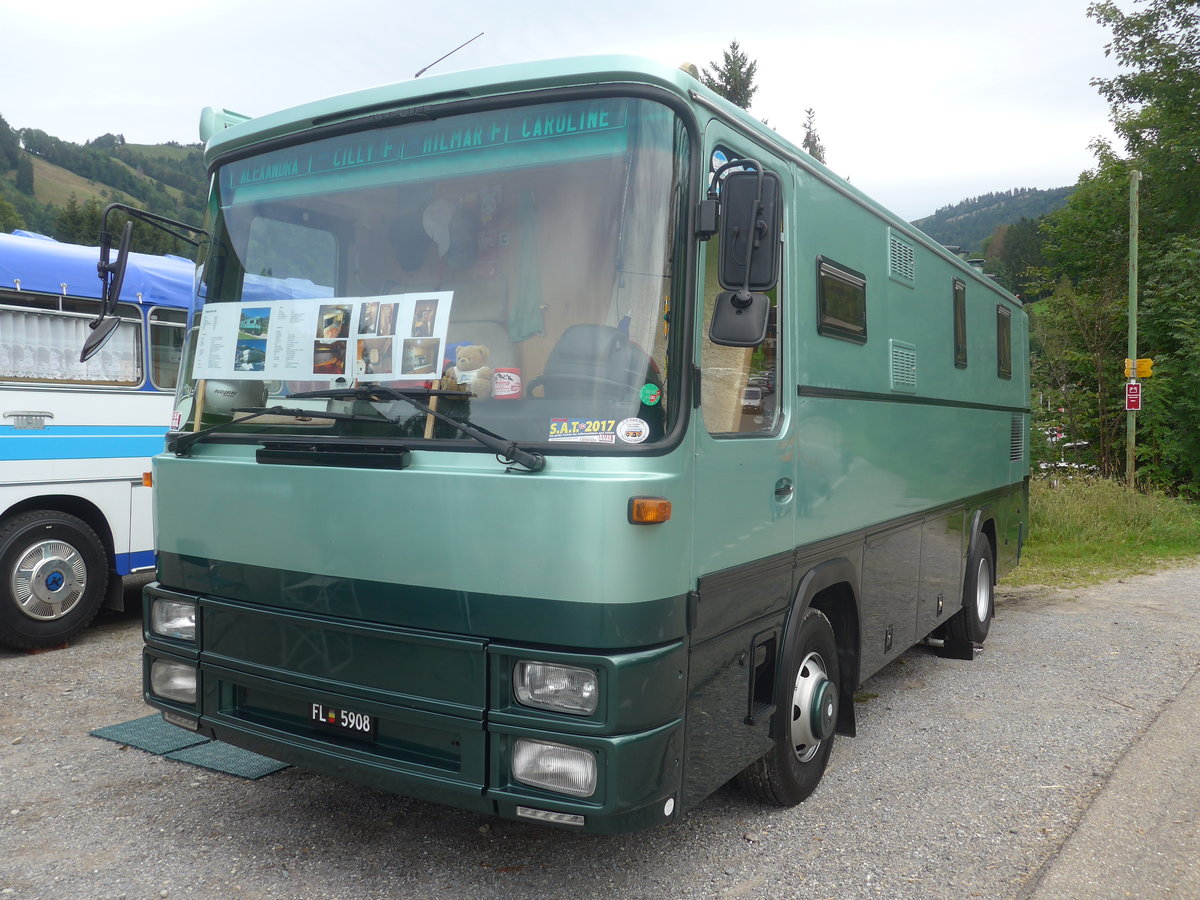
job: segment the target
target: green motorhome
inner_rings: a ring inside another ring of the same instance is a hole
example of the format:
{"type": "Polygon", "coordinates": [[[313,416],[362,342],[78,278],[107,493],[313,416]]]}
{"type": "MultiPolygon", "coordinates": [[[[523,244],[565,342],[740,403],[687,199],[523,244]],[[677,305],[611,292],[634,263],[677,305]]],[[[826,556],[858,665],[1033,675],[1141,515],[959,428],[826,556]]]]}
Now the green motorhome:
{"type": "Polygon", "coordinates": [[[250,120],[210,108],[201,119],[212,188],[174,420],[154,469],[158,580],[145,591],[144,695],[171,723],[312,770],[476,812],[607,833],[670,823],[733,777],[766,803],[795,805],[816,789],[836,734],[855,733],[855,688],[914,644],[927,640],[949,657],[969,658],[990,630],[994,580],[1017,564],[1027,523],[1027,324],[1021,302],[684,71],[625,56],[531,63],[434,77],[354,93],[250,120]]]}

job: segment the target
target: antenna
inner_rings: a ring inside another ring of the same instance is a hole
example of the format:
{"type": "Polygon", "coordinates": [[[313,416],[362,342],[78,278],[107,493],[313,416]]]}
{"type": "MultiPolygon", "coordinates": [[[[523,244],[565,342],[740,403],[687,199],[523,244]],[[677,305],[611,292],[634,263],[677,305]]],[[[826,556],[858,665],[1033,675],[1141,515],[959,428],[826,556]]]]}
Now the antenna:
{"type": "Polygon", "coordinates": [[[412,79],[418,78],[428,70],[438,63],[442,61],[480,37],[485,33],[481,32],[433,62],[417,71],[412,79]]]}

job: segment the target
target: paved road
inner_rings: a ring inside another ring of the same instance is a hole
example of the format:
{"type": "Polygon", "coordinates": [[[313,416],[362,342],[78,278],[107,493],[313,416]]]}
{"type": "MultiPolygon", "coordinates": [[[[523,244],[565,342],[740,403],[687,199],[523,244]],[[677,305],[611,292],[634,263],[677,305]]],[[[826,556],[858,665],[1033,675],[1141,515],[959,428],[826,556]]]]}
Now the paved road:
{"type": "Polygon", "coordinates": [[[726,787],[675,825],[629,836],[600,837],[496,820],[401,798],[291,768],[253,783],[189,767],[91,737],[87,731],[144,715],[139,682],[140,631],[136,618],[109,615],[67,650],[33,656],[0,650],[0,900],[7,898],[279,898],[505,897],[996,898],[1200,897],[1197,869],[1197,718],[1200,706],[1200,560],[1192,566],[1081,590],[1004,590],[986,650],[973,662],[944,660],[916,647],[865,684],[859,696],[859,738],[837,742],[826,779],[810,801],[792,810],[763,809],[726,787]]]}

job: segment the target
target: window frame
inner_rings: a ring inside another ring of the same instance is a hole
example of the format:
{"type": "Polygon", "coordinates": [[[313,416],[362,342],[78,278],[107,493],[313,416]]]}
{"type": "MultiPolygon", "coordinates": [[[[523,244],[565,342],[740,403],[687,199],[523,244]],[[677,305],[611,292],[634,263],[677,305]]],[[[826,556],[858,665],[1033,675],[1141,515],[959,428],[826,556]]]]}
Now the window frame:
{"type": "Polygon", "coordinates": [[[820,335],[862,345],[868,342],[867,315],[867,279],[865,275],[824,256],[818,255],[816,268],[817,284],[817,330],[820,335]],[[856,305],[861,313],[859,317],[861,324],[842,318],[834,318],[831,314],[826,290],[827,278],[857,292],[856,305]]]}
{"type": "Polygon", "coordinates": [[[966,303],[966,282],[962,279],[955,277],[953,281],[953,329],[954,351],[954,366],[959,369],[966,369],[968,365],[968,345],[966,303]]]}
{"type": "Polygon", "coordinates": [[[1008,380],[1012,378],[1012,356],[1011,323],[1012,313],[1004,306],[998,304],[996,308],[997,320],[997,374],[999,378],[1008,380]]]}

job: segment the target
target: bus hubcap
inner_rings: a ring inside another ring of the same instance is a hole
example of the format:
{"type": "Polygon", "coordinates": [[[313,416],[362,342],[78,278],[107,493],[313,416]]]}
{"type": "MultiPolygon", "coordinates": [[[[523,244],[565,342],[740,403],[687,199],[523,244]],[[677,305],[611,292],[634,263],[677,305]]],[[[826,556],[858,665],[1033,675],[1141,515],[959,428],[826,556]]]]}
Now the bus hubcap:
{"type": "Polygon", "coordinates": [[[30,547],[18,560],[10,579],[12,594],[22,612],[33,619],[48,621],[63,617],[77,605],[85,590],[87,575],[82,555],[73,547],[61,541],[42,541],[30,547]]]}
{"type": "Polygon", "coordinates": [[[790,736],[792,748],[800,762],[807,762],[816,756],[822,742],[833,734],[837,713],[837,694],[835,685],[828,677],[825,663],[818,653],[809,653],[802,662],[797,673],[792,702],[790,736]]]}

